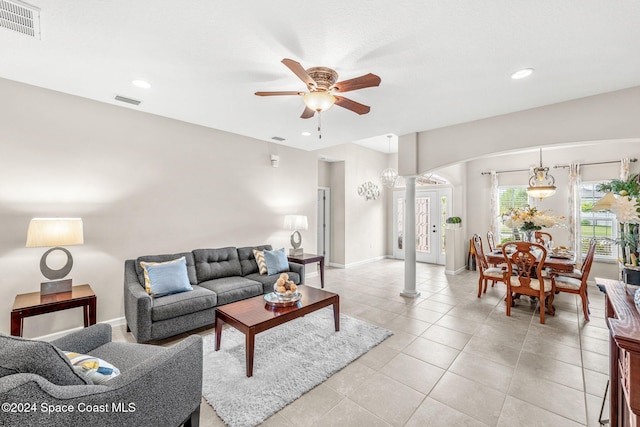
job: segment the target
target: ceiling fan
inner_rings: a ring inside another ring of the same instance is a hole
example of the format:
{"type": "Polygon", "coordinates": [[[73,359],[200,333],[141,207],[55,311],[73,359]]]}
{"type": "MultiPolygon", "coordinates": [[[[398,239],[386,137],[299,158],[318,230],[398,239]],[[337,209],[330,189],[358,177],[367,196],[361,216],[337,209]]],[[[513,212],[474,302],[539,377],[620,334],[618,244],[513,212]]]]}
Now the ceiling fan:
{"type": "Polygon", "coordinates": [[[381,80],[379,76],[371,73],[351,79],[337,82],[338,73],[329,67],[312,67],[305,70],[301,64],[291,59],[286,58],[281,61],[285,65],[306,84],[308,92],[292,91],[256,92],[255,95],[262,96],[272,96],[291,95],[302,96],[305,104],[305,109],[300,118],[307,119],[313,117],[316,112],[320,113],[327,110],[334,104],[352,111],[361,115],[370,112],[370,107],[336,94],[380,85],[381,80]]]}

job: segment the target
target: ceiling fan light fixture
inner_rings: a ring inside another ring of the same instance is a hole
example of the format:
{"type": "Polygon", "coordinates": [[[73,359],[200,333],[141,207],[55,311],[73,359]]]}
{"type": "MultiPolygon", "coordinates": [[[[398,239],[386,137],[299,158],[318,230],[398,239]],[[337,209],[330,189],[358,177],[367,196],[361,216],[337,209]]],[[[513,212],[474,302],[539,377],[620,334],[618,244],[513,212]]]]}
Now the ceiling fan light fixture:
{"type": "Polygon", "coordinates": [[[317,91],[311,92],[303,96],[303,100],[306,106],[311,109],[317,112],[322,112],[328,110],[336,102],[336,98],[331,94],[327,92],[323,91],[317,91]]]}

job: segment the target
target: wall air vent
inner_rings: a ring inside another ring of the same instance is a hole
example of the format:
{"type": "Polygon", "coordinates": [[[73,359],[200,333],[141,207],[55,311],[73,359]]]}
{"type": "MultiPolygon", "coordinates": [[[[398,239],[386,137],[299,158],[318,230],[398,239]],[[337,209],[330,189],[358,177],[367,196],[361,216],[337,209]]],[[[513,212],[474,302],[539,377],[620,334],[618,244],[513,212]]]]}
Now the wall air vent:
{"type": "Polygon", "coordinates": [[[32,37],[39,39],[41,38],[40,27],[40,9],[31,5],[15,0],[0,0],[0,27],[4,28],[32,37]]]}
{"type": "Polygon", "coordinates": [[[283,141],[286,139],[281,137],[275,136],[270,139],[272,139],[276,141],[283,141]]]}
{"type": "Polygon", "coordinates": [[[135,105],[139,105],[141,102],[142,101],[126,97],[120,95],[116,95],[114,99],[118,101],[119,101],[135,105]]]}

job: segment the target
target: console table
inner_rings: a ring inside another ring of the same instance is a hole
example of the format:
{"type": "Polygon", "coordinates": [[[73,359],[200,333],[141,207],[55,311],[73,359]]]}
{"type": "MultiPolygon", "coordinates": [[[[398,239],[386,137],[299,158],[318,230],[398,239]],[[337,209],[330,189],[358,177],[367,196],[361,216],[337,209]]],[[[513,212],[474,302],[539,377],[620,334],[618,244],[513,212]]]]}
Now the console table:
{"type": "Polygon", "coordinates": [[[321,288],[324,288],[324,255],[309,254],[305,253],[301,255],[288,255],[288,261],[306,265],[310,263],[319,263],[320,276],[321,284],[321,288]]]}
{"type": "Polygon", "coordinates": [[[87,327],[96,323],[96,305],[97,300],[96,296],[88,283],[77,286],[73,286],[71,292],[66,292],[53,294],[43,295],[39,292],[35,292],[16,295],[11,314],[11,335],[16,336],[22,336],[23,332],[23,319],[27,317],[78,307],[83,307],[84,319],[84,326],[87,327]]]}
{"type": "Polygon", "coordinates": [[[640,314],[634,305],[633,292],[636,288],[631,288],[627,291],[626,287],[622,281],[596,278],[596,283],[604,285],[606,290],[606,320],[610,333],[609,379],[610,383],[610,426],[633,426],[640,425],[640,314]]]}

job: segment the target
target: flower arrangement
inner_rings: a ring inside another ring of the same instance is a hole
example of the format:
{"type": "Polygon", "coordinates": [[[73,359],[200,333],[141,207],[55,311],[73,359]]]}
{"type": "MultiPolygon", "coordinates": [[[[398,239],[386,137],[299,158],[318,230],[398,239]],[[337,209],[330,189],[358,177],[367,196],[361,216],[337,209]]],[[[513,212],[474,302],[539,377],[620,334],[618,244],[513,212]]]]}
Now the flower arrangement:
{"type": "Polygon", "coordinates": [[[548,214],[546,211],[541,211],[534,207],[527,205],[522,208],[512,208],[502,215],[503,222],[507,227],[516,228],[524,232],[537,230],[541,230],[543,227],[548,228],[564,225],[565,216],[556,216],[548,214]]]}

